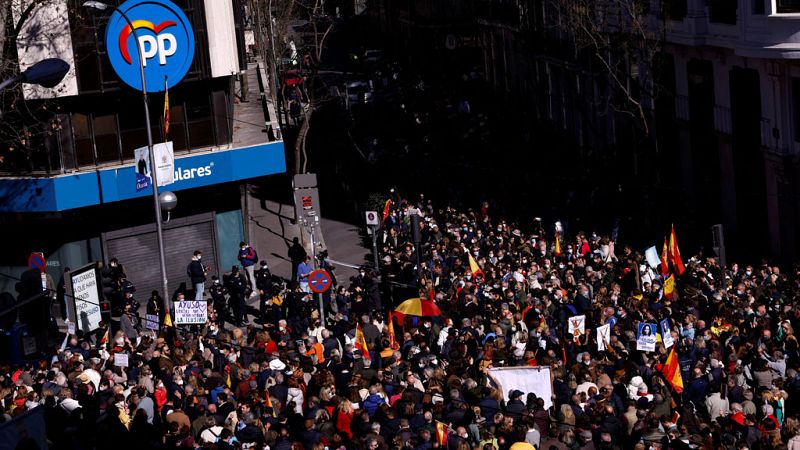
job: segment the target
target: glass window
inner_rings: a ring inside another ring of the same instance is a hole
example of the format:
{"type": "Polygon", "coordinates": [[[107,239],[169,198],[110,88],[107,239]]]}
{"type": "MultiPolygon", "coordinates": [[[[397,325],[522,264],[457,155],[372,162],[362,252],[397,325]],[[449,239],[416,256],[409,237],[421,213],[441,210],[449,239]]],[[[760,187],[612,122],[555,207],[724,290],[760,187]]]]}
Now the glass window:
{"type": "Polygon", "coordinates": [[[666,15],[668,19],[676,21],[682,21],[687,14],[687,0],[667,0],[664,4],[664,10],[666,15]]]}
{"type": "Polygon", "coordinates": [[[91,137],[90,121],[90,117],[84,114],[74,113],[72,116],[72,125],[75,144],[75,150],[76,160],[79,167],[94,165],[94,154],[93,145],[91,137]]]}
{"type": "Polygon", "coordinates": [[[792,95],[793,113],[794,135],[794,139],[796,142],[800,142],[800,78],[794,77],[792,79],[792,95]]]}
{"type": "Polygon", "coordinates": [[[777,13],[800,13],[800,0],[776,0],[777,13]]]}
{"type": "Polygon", "coordinates": [[[207,95],[196,98],[190,98],[185,102],[188,133],[188,145],[190,150],[194,150],[215,145],[214,132],[214,124],[212,118],[212,112],[210,99],[207,95]]]}
{"type": "Polygon", "coordinates": [[[709,18],[711,22],[716,23],[734,25],[736,24],[737,18],[738,1],[724,0],[708,0],[709,12],[710,17],[709,18]]]}
{"type": "Polygon", "coordinates": [[[104,116],[98,116],[94,118],[93,127],[95,138],[95,145],[97,153],[98,164],[120,161],[120,154],[118,134],[116,117],[113,115],[106,115],[104,116]]]}

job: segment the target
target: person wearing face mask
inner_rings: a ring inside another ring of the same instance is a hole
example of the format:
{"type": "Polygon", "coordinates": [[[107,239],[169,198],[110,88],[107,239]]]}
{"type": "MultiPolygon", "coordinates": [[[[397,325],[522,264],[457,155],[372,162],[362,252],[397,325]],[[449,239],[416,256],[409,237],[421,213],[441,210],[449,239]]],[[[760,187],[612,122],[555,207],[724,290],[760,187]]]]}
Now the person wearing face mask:
{"type": "Polygon", "coordinates": [[[209,291],[212,301],[213,307],[217,314],[217,319],[220,326],[224,324],[226,313],[227,300],[226,296],[228,292],[227,288],[222,284],[217,276],[212,276],[212,282],[209,291]]]}
{"type": "Polygon", "coordinates": [[[257,295],[257,290],[255,274],[255,268],[258,261],[257,251],[248,244],[242,241],[240,244],[240,248],[238,256],[238,259],[246,274],[249,287],[250,288],[251,296],[257,295]]]}
{"type": "Polygon", "coordinates": [[[202,254],[199,250],[194,252],[191,261],[187,267],[187,273],[194,288],[195,294],[195,301],[203,300],[203,297],[205,289],[206,276],[208,273],[208,268],[203,265],[202,261],[202,254]]]}

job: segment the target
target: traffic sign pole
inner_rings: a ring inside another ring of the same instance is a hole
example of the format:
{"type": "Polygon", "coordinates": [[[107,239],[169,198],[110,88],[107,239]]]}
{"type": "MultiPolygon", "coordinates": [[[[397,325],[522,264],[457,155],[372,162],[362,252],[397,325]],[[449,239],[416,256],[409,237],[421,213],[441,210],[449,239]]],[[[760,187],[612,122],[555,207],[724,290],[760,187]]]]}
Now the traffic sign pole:
{"type": "Polygon", "coordinates": [[[375,273],[378,277],[380,275],[380,271],[379,258],[377,247],[377,232],[380,224],[377,211],[367,211],[365,214],[365,219],[367,227],[371,230],[372,234],[373,251],[373,255],[375,268],[375,273]]]}

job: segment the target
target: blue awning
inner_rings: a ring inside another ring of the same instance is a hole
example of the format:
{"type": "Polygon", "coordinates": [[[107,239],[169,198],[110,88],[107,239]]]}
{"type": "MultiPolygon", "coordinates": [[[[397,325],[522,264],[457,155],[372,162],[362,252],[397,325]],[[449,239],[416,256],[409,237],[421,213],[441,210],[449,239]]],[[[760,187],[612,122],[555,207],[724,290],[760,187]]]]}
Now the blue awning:
{"type": "MultiPolygon", "coordinates": [[[[0,178],[0,212],[55,212],[153,195],[151,189],[136,192],[135,166],[131,164],[93,171],[50,177],[30,177],[0,178]]],[[[162,190],[176,191],[236,181],[286,172],[283,141],[278,141],[254,146],[189,155],[175,158],[175,182],[162,190]]]]}

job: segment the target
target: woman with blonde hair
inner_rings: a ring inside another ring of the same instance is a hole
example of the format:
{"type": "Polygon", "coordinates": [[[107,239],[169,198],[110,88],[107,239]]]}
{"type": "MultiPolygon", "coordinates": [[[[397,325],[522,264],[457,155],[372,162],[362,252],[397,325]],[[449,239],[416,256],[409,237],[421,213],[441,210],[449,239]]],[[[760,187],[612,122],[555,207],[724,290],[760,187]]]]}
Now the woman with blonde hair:
{"type": "MultiPolygon", "coordinates": [[[[569,431],[573,429],[576,422],[576,418],[571,406],[568,404],[563,404],[558,411],[558,415],[559,429],[562,431],[569,431]]],[[[574,433],[573,435],[573,441],[574,439],[574,433]]]]}
{"type": "Polygon", "coordinates": [[[352,440],[353,436],[350,425],[355,414],[356,409],[352,403],[344,397],[334,410],[334,418],[336,429],[347,436],[348,440],[352,440]]]}
{"type": "Polygon", "coordinates": [[[788,439],[787,444],[788,450],[800,450],[800,420],[795,416],[786,419],[785,426],[783,430],[785,440],[787,437],[788,439]]]}

